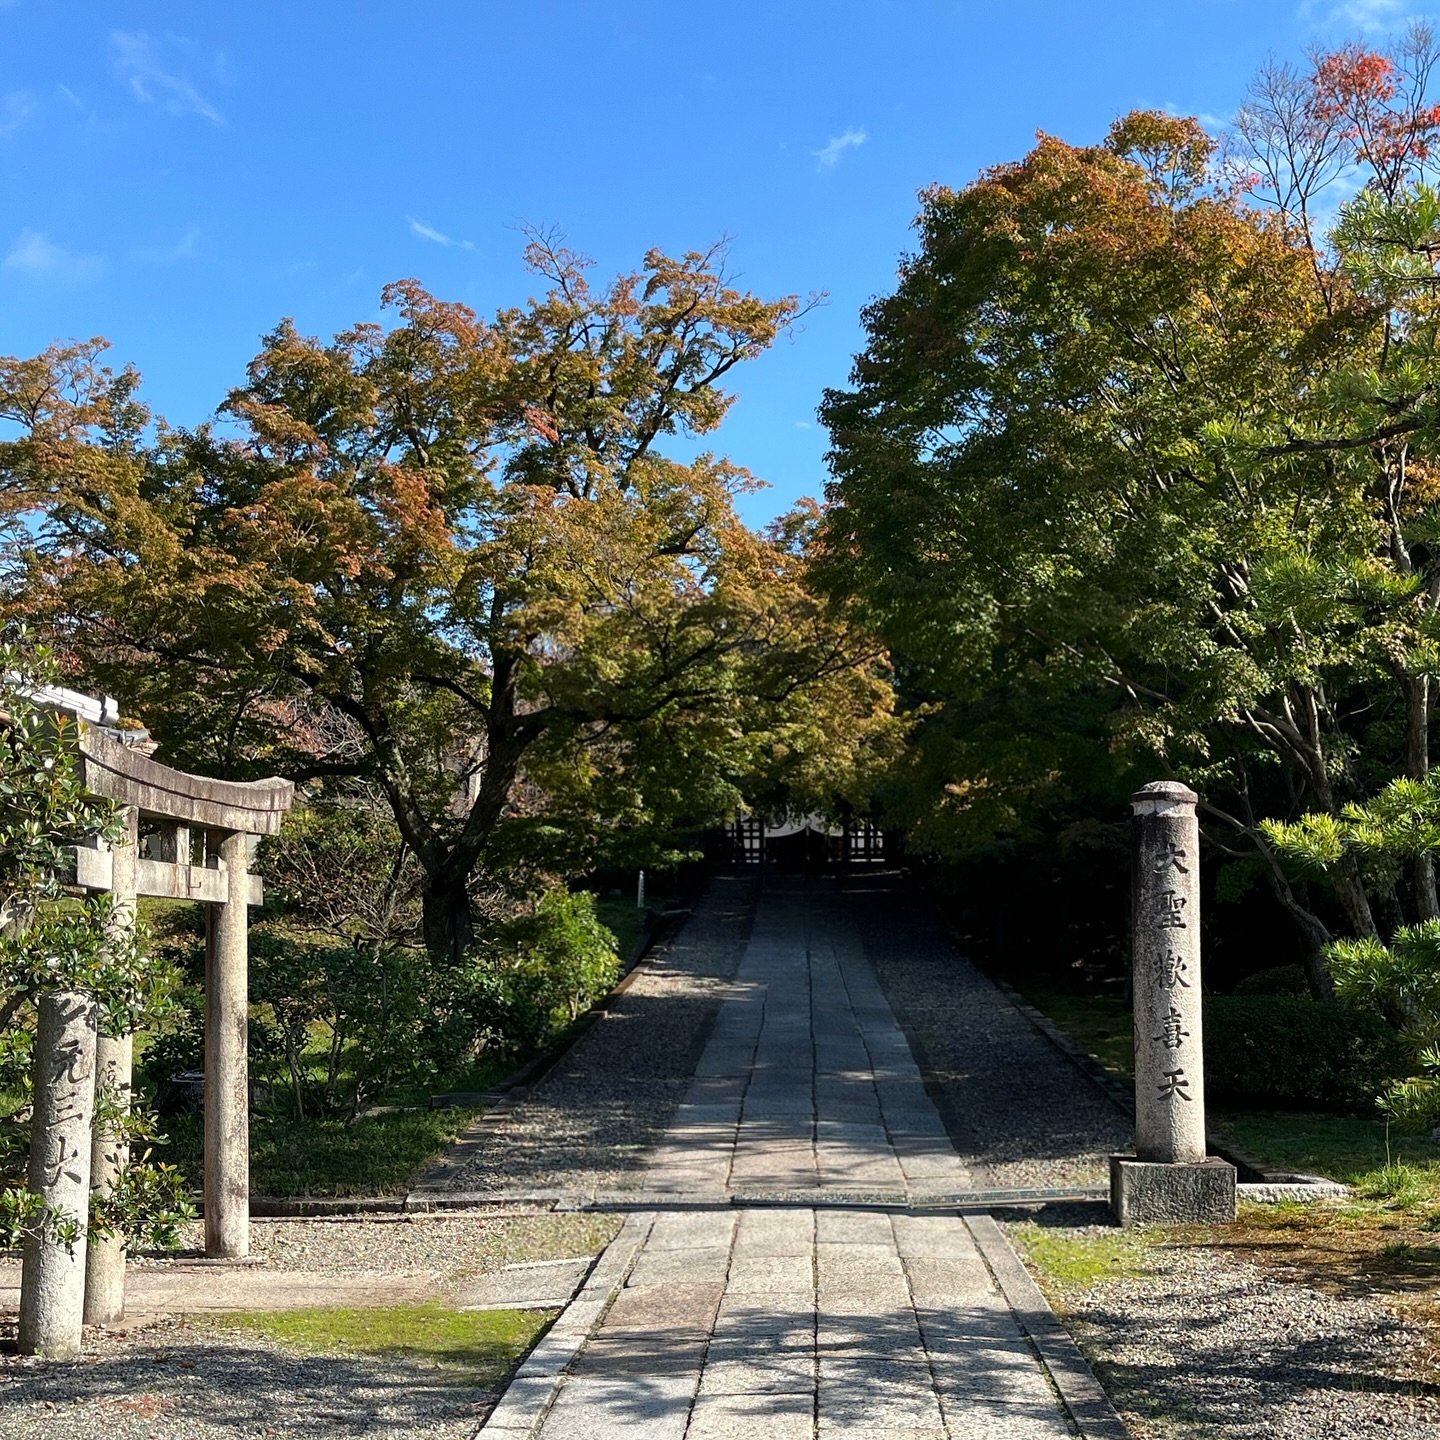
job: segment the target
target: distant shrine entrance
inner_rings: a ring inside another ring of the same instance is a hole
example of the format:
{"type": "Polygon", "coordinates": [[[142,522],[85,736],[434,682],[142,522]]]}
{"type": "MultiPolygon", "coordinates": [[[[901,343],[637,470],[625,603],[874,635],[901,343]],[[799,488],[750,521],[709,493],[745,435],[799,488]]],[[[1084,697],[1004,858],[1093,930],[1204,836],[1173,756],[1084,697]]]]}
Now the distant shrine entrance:
{"type": "Polygon", "coordinates": [[[810,873],[853,866],[875,866],[886,862],[885,834],[872,821],[856,820],[836,826],[817,814],[771,819],[744,812],[731,823],[728,832],[732,863],[767,866],[784,872],[810,873]]]}

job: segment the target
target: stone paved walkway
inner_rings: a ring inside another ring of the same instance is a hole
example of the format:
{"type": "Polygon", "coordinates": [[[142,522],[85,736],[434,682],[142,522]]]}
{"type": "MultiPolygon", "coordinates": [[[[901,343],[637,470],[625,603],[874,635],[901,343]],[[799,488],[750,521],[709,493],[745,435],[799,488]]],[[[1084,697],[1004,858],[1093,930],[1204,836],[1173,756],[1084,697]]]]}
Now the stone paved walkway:
{"type": "Polygon", "coordinates": [[[801,1194],[818,1189],[896,1195],[956,1192],[974,1184],[952,1146],[839,893],[799,890],[769,894],[759,906],[745,955],[685,1099],[665,1140],[652,1154],[644,1187],[655,1191],[801,1194]]]}
{"type": "Polygon", "coordinates": [[[677,1209],[632,1215],[593,1280],[524,1367],[480,1434],[493,1440],[891,1440],[1048,1440],[1076,1433],[1025,1326],[1001,1290],[971,1227],[994,1223],[950,1214],[905,1215],[850,1202],[860,1191],[901,1198],[966,1189],[971,1178],[953,1150],[844,905],[800,888],[763,897],[743,961],[673,1126],[651,1156],[644,1187],[676,1196],[677,1209]]]}

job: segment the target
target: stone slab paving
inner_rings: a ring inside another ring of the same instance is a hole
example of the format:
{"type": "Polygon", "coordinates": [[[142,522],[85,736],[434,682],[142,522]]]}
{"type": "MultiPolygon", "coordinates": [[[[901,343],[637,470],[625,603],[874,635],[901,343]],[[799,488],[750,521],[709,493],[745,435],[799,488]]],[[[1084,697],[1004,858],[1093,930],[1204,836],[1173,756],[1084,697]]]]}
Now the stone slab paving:
{"type": "Polygon", "coordinates": [[[970,1188],[974,1180],[954,1151],[845,908],[800,888],[762,897],[744,956],[674,1123],[650,1157],[643,1181],[646,1193],[669,1198],[676,1208],[634,1214],[560,1323],[567,1360],[526,1365],[480,1433],[489,1440],[902,1440],[1054,1440],[1080,1433],[1055,1384],[1067,1365],[1085,1368],[1030,1312],[1045,1305],[1031,1286],[1016,1306],[1004,1276],[1013,1256],[989,1217],[905,1213],[844,1203],[841,1197],[863,1190],[903,1201],[970,1188]],[[769,1207],[753,1201],[765,1191],[782,1198],[769,1207]]]}
{"type": "Polygon", "coordinates": [[[799,1199],[808,1191],[840,1191],[906,1198],[971,1190],[974,1178],[956,1154],[866,954],[850,911],[836,892],[799,887],[767,893],[757,907],[748,945],[687,1092],[662,1143],[652,1152],[642,1184],[646,1192],[679,1194],[770,1193],[799,1199]]]}
{"type": "Polygon", "coordinates": [[[759,1210],[656,1214],[628,1278],[561,1385],[538,1433],[542,1440],[782,1440],[842,1435],[878,1440],[958,1440],[958,1436],[1063,1437],[1073,1434],[1053,1389],[962,1219],[856,1211],[759,1210]]]}

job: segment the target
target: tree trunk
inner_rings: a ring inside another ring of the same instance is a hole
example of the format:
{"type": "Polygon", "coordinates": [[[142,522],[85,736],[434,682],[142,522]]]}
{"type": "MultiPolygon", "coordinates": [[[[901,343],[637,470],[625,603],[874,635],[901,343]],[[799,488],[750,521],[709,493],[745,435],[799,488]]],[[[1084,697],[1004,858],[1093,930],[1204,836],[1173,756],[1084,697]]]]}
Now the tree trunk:
{"type": "Polygon", "coordinates": [[[1296,893],[1289,880],[1275,863],[1272,855],[1267,850],[1262,852],[1268,863],[1267,876],[1274,894],[1299,933],[1304,949],[1302,962],[1312,996],[1316,1001],[1327,1002],[1334,1000],[1334,986],[1324,951],[1333,938],[1324,923],[1296,893]]]}
{"type": "Polygon", "coordinates": [[[1358,938],[1379,939],[1379,934],[1359,870],[1359,866],[1353,855],[1347,853],[1333,872],[1333,881],[1338,898],[1345,911],[1354,935],[1358,938]]]}
{"type": "Polygon", "coordinates": [[[456,881],[446,876],[427,876],[422,898],[423,933],[427,949],[436,958],[457,963],[474,942],[474,928],[466,877],[456,881]]]}
{"type": "MultiPolygon", "coordinates": [[[[1431,689],[1429,676],[1408,676],[1404,681],[1407,715],[1407,774],[1412,780],[1425,781],[1429,773],[1429,712],[1431,689]]],[[[1413,874],[1417,916],[1422,921],[1440,918],[1440,897],[1437,892],[1433,855],[1425,853],[1413,857],[1413,874]]]]}
{"type": "Polygon", "coordinates": [[[303,1093],[303,1079],[299,1055],[297,1051],[293,1028],[287,1025],[284,1029],[287,1065],[290,1075],[295,1101],[297,1119],[303,1122],[306,1118],[303,1093]]]}

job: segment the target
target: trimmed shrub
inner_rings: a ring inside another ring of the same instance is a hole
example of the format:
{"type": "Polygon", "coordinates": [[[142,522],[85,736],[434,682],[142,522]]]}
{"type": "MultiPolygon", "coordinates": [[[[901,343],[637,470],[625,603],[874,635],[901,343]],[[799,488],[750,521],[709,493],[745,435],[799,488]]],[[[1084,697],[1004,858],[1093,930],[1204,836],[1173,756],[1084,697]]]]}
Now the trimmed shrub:
{"type": "Polygon", "coordinates": [[[1373,1012],[1284,996],[1238,995],[1205,998],[1204,1028],[1207,1093],[1216,1098],[1275,1106],[1302,1106],[1348,1113],[1374,1113],[1376,1098],[1394,1081],[1413,1070],[1413,1059],[1395,1031],[1373,1012]]]}
{"type": "Polygon", "coordinates": [[[1245,977],[1233,988],[1236,996],[1282,996],[1305,999],[1312,998],[1304,967],[1294,964],[1265,969],[1245,977]]]}
{"type": "Polygon", "coordinates": [[[520,1053],[542,1049],[562,1036],[569,1025],[604,996],[619,978],[621,967],[614,934],[597,919],[593,894],[556,888],[542,895],[531,910],[496,924],[471,953],[468,974],[481,1010],[488,1007],[493,1045],[520,1053]]]}

